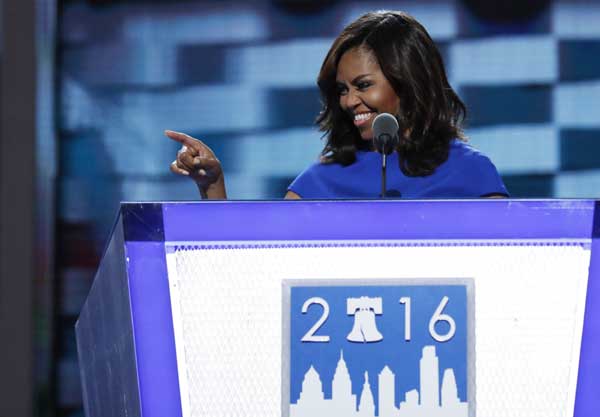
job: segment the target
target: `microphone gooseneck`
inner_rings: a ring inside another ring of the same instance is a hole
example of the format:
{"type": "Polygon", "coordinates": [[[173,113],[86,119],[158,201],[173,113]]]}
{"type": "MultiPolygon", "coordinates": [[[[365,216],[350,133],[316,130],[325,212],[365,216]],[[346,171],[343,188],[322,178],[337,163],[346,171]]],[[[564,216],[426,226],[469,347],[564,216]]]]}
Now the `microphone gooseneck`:
{"type": "Polygon", "coordinates": [[[375,117],[372,126],[374,147],[376,151],[382,154],[382,186],[381,197],[385,199],[386,187],[386,179],[387,155],[391,154],[397,146],[399,142],[399,138],[398,134],[399,130],[399,125],[396,117],[388,113],[382,113],[375,117]]]}

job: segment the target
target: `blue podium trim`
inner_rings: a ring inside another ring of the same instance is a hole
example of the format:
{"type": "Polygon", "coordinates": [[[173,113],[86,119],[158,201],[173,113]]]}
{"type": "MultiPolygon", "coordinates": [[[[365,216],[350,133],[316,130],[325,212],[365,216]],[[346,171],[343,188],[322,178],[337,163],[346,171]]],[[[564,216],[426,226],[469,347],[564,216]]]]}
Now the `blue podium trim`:
{"type": "Polygon", "coordinates": [[[596,201],[595,204],[593,220],[592,235],[593,238],[600,238],[600,201],[596,201]]]}
{"type": "MultiPolygon", "coordinates": [[[[600,398],[598,388],[600,384],[600,237],[592,240],[592,247],[583,328],[576,395],[574,417],[587,417],[600,415],[600,398]]],[[[598,207],[593,217],[598,218],[598,207]]]]}
{"type": "Polygon", "coordinates": [[[600,396],[598,396],[598,386],[600,386],[600,261],[600,201],[596,201],[593,219],[592,235],[593,239],[585,311],[580,358],[574,417],[585,417],[595,415],[600,415],[600,396]]]}
{"type": "Polygon", "coordinates": [[[526,201],[500,200],[406,201],[397,200],[379,201],[376,217],[372,209],[373,201],[296,201],[283,200],[263,202],[208,201],[200,203],[163,203],[165,240],[170,241],[189,241],[302,240],[419,239],[491,239],[589,238],[592,227],[594,201],[570,200],[526,201]],[[480,209],[484,203],[487,209],[480,209]]]}
{"type": "Polygon", "coordinates": [[[174,335],[164,242],[126,242],[126,252],[134,333],[141,407],[143,417],[181,417],[182,413],[174,335]]]}

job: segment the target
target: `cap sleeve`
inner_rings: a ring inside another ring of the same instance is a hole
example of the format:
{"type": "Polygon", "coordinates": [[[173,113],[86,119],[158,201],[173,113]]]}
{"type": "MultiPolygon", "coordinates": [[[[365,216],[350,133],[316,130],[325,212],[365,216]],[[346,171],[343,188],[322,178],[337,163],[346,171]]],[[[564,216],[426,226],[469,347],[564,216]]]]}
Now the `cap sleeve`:
{"type": "Polygon", "coordinates": [[[471,172],[469,176],[475,180],[471,182],[476,188],[472,191],[481,197],[496,195],[500,195],[509,197],[509,194],[496,167],[488,157],[482,154],[477,154],[472,168],[473,172],[471,172]]]}
{"type": "Polygon", "coordinates": [[[322,190],[323,186],[319,173],[319,163],[314,163],[298,175],[286,189],[295,193],[304,199],[315,198],[318,196],[324,194],[322,190]]]}

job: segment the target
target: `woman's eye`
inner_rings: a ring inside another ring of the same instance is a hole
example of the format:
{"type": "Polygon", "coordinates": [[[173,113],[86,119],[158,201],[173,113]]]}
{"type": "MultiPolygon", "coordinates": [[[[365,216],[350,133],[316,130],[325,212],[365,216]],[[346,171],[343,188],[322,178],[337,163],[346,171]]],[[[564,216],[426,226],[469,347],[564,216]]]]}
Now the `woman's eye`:
{"type": "Polygon", "coordinates": [[[338,95],[342,96],[346,94],[347,92],[347,88],[339,86],[337,89],[337,91],[338,95]]]}
{"type": "Polygon", "coordinates": [[[371,84],[372,83],[368,82],[364,81],[366,82],[361,82],[357,84],[357,88],[361,90],[363,90],[369,87],[371,84]]]}

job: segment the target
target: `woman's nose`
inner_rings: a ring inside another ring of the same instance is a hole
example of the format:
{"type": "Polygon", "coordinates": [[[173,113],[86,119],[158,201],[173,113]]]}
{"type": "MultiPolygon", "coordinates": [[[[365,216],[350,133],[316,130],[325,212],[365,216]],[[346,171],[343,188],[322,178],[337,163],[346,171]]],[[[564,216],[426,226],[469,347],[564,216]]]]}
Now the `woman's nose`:
{"type": "Polygon", "coordinates": [[[347,95],[347,98],[346,103],[348,108],[353,108],[359,105],[360,103],[360,97],[358,93],[358,92],[349,91],[347,95]]]}

